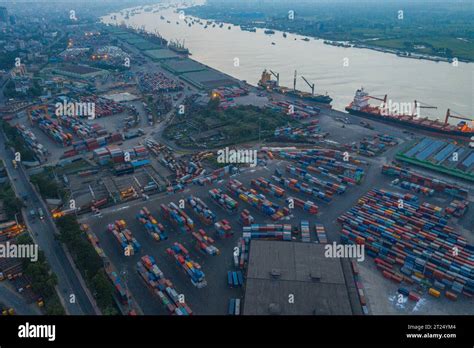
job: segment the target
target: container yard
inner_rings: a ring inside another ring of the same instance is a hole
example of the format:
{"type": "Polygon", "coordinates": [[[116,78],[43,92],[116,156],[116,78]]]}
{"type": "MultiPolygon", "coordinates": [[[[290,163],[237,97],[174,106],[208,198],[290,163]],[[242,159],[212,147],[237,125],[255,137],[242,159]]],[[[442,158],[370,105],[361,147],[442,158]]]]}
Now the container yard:
{"type": "MultiPolygon", "coordinates": [[[[384,172],[369,170],[364,160],[353,158],[346,162],[340,157],[345,155],[332,150],[293,150],[272,148],[273,160],[268,157],[265,166],[240,171],[227,181],[224,176],[203,182],[202,177],[209,175],[195,177],[179,191],[165,197],[158,196],[155,203],[146,203],[130,210],[136,210],[134,218],[145,205],[153,216],[157,217],[169,236],[169,240],[154,244],[158,250],[150,249],[151,245],[144,245],[149,232],[140,221],[132,218],[138,224],[133,229],[134,233],[141,233],[143,253],[147,253],[159,261],[175,241],[183,246],[192,260],[202,266],[207,286],[196,290],[190,281],[191,277],[183,267],[174,265],[177,256],[165,258],[166,263],[160,262],[160,267],[169,267],[166,272],[186,295],[190,305],[196,313],[227,313],[229,298],[242,298],[230,292],[238,291],[239,287],[229,287],[227,281],[222,281],[229,271],[246,270],[252,242],[259,240],[286,243],[293,241],[308,241],[307,230],[309,226],[309,240],[313,243],[327,244],[342,237],[333,222],[370,189],[374,184],[395,189],[406,197],[408,205],[415,194],[421,194],[426,204],[422,209],[431,209],[428,204],[435,205],[430,199],[443,199],[442,216],[467,213],[469,204],[465,207],[460,187],[438,180],[430,184],[427,176],[420,184],[435,191],[432,196],[405,189],[399,184],[391,184],[396,179],[409,182],[418,176],[403,172],[403,168],[389,170],[393,165],[384,165],[384,172]],[[336,206],[319,199],[317,204],[303,192],[289,189],[271,178],[284,173],[296,178],[301,178],[290,173],[292,167],[295,172],[308,174],[320,181],[302,182],[320,190],[332,191],[332,200],[338,202],[336,206]],[[212,304],[196,291],[209,291],[226,294],[217,304],[212,304]],[[284,217],[289,222],[278,222],[272,219],[275,211],[286,209],[284,217]],[[205,248],[211,244],[219,250],[220,256],[212,257],[213,252],[205,248]],[[287,192],[279,197],[272,192],[278,192],[278,187],[287,192]],[[328,170],[317,172],[310,169],[327,166],[328,170]],[[370,183],[360,179],[371,173],[370,183]],[[215,243],[207,244],[202,232],[215,243]],[[249,203],[241,197],[254,200],[249,203]],[[261,208],[263,204],[272,209],[261,208]],[[316,216],[316,222],[309,219],[316,216]],[[182,277],[183,271],[189,277],[182,277]],[[267,183],[276,186],[272,188],[267,183]]],[[[365,311],[369,313],[377,310],[378,302],[370,302],[374,289],[373,285],[363,289],[362,301],[367,303],[365,311]]],[[[359,285],[367,279],[366,260],[363,265],[358,265],[361,270],[359,285]]],[[[114,216],[121,215],[113,210],[107,209],[102,214],[114,216]]],[[[144,295],[143,303],[149,303],[149,295],[144,295]]],[[[413,292],[417,292],[409,287],[397,285],[413,292]]],[[[245,297],[241,304],[245,309],[245,297]]]]}
{"type": "Polygon", "coordinates": [[[28,128],[23,125],[19,124],[16,127],[27,145],[35,154],[36,158],[37,158],[41,161],[42,161],[46,160],[48,153],[48,152],[47,148],[40,143],[34,133],[28,128]]]}
{"type": "MultiPolygon", "coordinates": [[[[109,256],[119,279],[111,280],[119,289],[128,288],[146,314],[192,314],[175,299],[184,296],[186,305],[196,314],[245,314],[247,277],[250,256],[254,243],[298,243],[309,246],[339,242],[346,238],[335,221],[375,187],[406,196],[405,206],[418,204],[422,211],[434,211],[466,236],[471,226],[469,189],[460,184],[430,177],[425,174],[389,161],[405,147],[423,140],[390,126],[381,127],[375,122],[361,124],[353,116],[320,108],[309,102],[265,93],[245,84],[220,86],[193,71],[163,72],[160,67],[151,69],[145,64],[127,71],[100,78],[99,88],[110,96],[115,93],[112,87],[126,80],[128,91],[138,98],[134,101],[113,102],[79,96],[70,99],[95,103],[98,119],[54,117],[54,110],[33,110],[33,131],[41,129],[41,135],[35,134],[40,144],[47,137],[54,141],[71,168],[78,167],[73,161],[80,156],[87,164],[78,169],[65,169],[72,194],[80,203],[80,220],[91,224],[101,249],[109,256]],[[175,146],[180,143],[161,136],[161,124],[165,129],[169,122],[180,115],[175,113],[179,105],[194,108],[193,102],[219,98],[219,111],[241,105],[259,105],[281,111],[288,116],[289,124],[266,131],[265,146],[258,145],[258,162],[256,167],[215,165],[216,150],[203,151],[175,146]],[[111,233],[104,221],[127,221],[126,230],[133,231],[132,237],[113,224],[117,234],[111,233]],[[201,80],[211,92],[196,96],[194,87],[188,84],[187,79],[201,80]],[[124,257],[125,247],[133,252],[131,257],[124,257]],[[136,239],[138,249],[126,237],[136,239]],[[38,118],[47,124],[40,128],[38,118]],[[155,265],[162,273],[154,274],[155,265]]],[[[396,288],[388,291],[369,279],[383,276],[371,258],[363,263],[343,265],[346,278],[356,277],[350,291],[354,291],[362,315],[377,312],[381,296],[400,293],[412,302],[421,304],[425,298],[458,304],[463,297],[439,278],[423,291],[409,284],[391,282],[396,288]]],[[[329,314],[337,305],[325,305],[323,300],[318,309],[329,314]]],[[[162,65],[179,67],[179,62],[171,58],[162,65]]],[[[326,270],[313,266],[314,277],[326,270]]],[[[404,274],[393,266],[392,273],[404,274]]],[[[446,312],[458,310],[451,306],[446,312]]]]}
{"type": "Polygon", "coordinates": [[[292,236],[292,226],[288,224],[252,224],[252,225],[242,227],[243,235],[242,235],[244,239],[262,239],[279,240],[290,241],[292,236]]]}
{"type": "Polygon", "coordinates": [[[282,207],[266,199],[266,198],[263,194],[259,194],[254,190],[249,190],[239,181],[234,179],[230,179],[227,185],[228,190],[240,199],[245,202],[249,204],[265,215],[270,216],[272,220],[279,220],[290,214],[288,207],[282,207]]]}
{"type": "Polygon", "coordinates": [[[179,243],[174,243],[171,248],[166,249],[166,251],[170,256],[174,258],[177,266],[182,269],[185,274],[189,276],[191,282],[195,287],[200,288],[206,287],[207,283],[204,272],[201,270],[201,266],[199,264],[192,260],[187,249],[183,245],[179,243]]]}
{"type": "Polygon", "coordinates": [[[308,221],[306,220],[302,220],[300,224],[301,240],[303,242],[307,243],[311,241],[310,234],[310,226],[308,221]]]}
{"type": "Polygon", "coordinates": [[[206,204],[200,198],[192,196],[191,196],[187,198],[187,202],[191,207],[193,211],[198,217],[201,222],[206,225],[210,225],[214,223],[216,219],[216,216],[214,212],[210,210],[206,204]]]}
{"type": "MultiPolygon", "coordinates": [[[[227,238],[231,238],[234,234],[232,227],[229,222],[225,219],[224,219],[220,221],[219,221],[214,224],[215,232],[216,230],[216,237],[220,239],[227,238]]],[[[250,220],[250,215],[246,217],[250,220]]]]}
{"type": "Polygon", "coordinates": [[[192,315],[193,313],[186,303],[174,287],[171,281],[165,277],[163,272],[158,267],[155,260],[152,256],[146,255],[141,257],[141,260],[137,264],[137,271],[141,277],[153,293],[153,294],[157,296],[163,305],[170,314],[179,315],[192,315]]]}
{"type": "Polygon", "coordinates": [[[436,193],[440,193],[448,195],[457,198],[463,199],[468,197],[469,191],[461,186],[428,176],[397,164],[393,165],[383,165],[382,170],[382,174],[398,178],[405,181],[422,186],[426,188],[433,189],[436,193]]]}
{"type": "Polygon", "coordinates": [[[426,292],[438,298],[441,294],[452,299],[454,294],[459,297],[471,298],[473,294],[474,276],[474,246],[468,243],[466,239],[455,232],[441,213],[441,208],[419,203],[418,197],[410,194],[403,195],[384,190],[374,190],[370,191],[358,201],[357,205],[339,217],[338,221],[341,225],[341,240],[346,243],[365,245],[367,255],[373,258],[377,268],[383,277],[398,284],[403,284],[411,288],[418,287],[424,288],[426,292]]]}
{"type": "Polygon", "coordinates": [[[274,135],[275,139],[287,142],[305,142],[307,143],[316,142],[325,138],[329,134],[321,132],[321,128],[319,125],[319,120],[315,119],[310,122],[310,123],[300,127],[294,127],[288,126],[275,129],[274,135]]]}
{"type": "Polygon", "coordinates": [[[265,194],[269,193],[275,196],[280,198],[284,196],[285,195],[285,191],[281,188],[273,184],[272,184],[263,178],[261,177],[255,180],[251,180],[251,187],[265,194]]]}
{"type": "Polygon", "coordinates": [[[112,224],[108,224],[108,231],[113,234],[117,241],[120,245],[123,250],[124,256],[129,256],[139,252],[141,246],[139,242],[135,239],[131,231],[127,227],[127,223],[123,220],[117,220],[112,224]]]}
{"type": "Polygon", "coordinates": [[[137,215],[137,220],[142,223],[147,231],[152,237],[155,241],[160,241],[168,239],[168,236],[163,225],[157,221],[146,207],[143,207],[137,215]]]}
{"type": "Polygon", "coordinates": [[[214,245],[215,241],[202,229],[200,229],[196,232],[192,232],[192,236],[196,239],[196,247],[204,253],[210,255],[219,255],[220,253],[219,249],[214,245]]]}
{"type": "Polygon", "coordinates": [[[172,202],[167,205],[162,204],[160,205],[162,217],[167,220],[171,222],[176,229],[181,233],[188,233],[194,231],[194,222],[183,210],[178,207],[175,203],[172,202]]]}
{"type": "Polygon", "coordinates": [[[238,203],[236,201],[226,194],[220,189],[216,188],[217,189],[213,189],[209,190],[209,194],[213,201],[215,203],[230,213],[234,213],[236,212],[238,207],[238,203]]]}
{"type": "Polygon", "coordinates": [[[137,76],[140,89],[145,93],[170,92],[183,90],[183,86],[182,82],[178,82],[168,77],[162,73],[138,73],[137,76]]]}

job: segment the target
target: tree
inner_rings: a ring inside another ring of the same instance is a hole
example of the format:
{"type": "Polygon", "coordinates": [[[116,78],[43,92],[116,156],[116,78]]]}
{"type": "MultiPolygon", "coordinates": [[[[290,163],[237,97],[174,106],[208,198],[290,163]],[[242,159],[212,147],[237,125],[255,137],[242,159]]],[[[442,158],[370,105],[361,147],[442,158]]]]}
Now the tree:
{"type": "Polygon", "coordinates": [[[217,96],[213,96],[208,102],[207,106],[209,110],[217,110],[217,109],[219,106],[220,102],[220,98],[217,96]]]}

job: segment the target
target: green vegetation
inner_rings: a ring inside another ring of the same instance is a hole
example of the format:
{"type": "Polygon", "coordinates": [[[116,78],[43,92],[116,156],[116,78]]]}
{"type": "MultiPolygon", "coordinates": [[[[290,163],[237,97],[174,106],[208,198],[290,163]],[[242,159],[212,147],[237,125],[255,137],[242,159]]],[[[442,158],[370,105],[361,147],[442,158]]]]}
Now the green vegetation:
{"type": "Polygon", "coordinates": [[[26,98],[24,97],[32,98],[40,96],[42,93],[42,89],[40,85],[39,84],[38,80],[34,80],[33,82],[33,86],[28,89],[26,93],[18,92],[15,89],[15,85],[14,83],[11,79],[6,85],[5,87],[4,94],[6,98],[26,98]]]}
{"type": "Polygon", "coordinates": [[[17,50],[9,52],[3,51],[1,55],[0,56],[0,70],[9,70],[15,66],[15,59],[20,56],[21,51],[17,50]]]}
{"type": "Polygon", "coordinates": [[[461,60],[474,61],[474,29],[472,22],[474,11],[471,0],[448,1],[434,0],[393,0],[375,1],[371,0],[305,1],[274,0],[270,2],[229,0],[212,0],[201,6],[196,6],[186,10],[185,14],[237,24],[268,28],[336,41],[348,41],[369,46],[388,48],[449,58],[455,57],[461,60]]]}
{"type": "Polygon", "coordinates": [[[34,152],[27,147],[22,137],[16,128],[12,126],[6,121],[0,120],[0,124],[8,140],[8,145],[12,147],[21,154],[22,161],[34,161],[36,160],[34,152]]]}
{"type": "Polygon", "coordinates": [[[174,119],[175,123],[166,128],[164,132],[165,137],[176,142],[179,146],[186,147],[193,147],[198,146],[202,148],[212,148],[265,139],[272,136],[275,128],[291,123],[297,123],[285,115],[279,112],[266,108],[261,108],[254,106],[240,106],[224,110],[217,110],[217,102],[211,99],[207,107],[199,108],[195,110],[189,111],[184,115],[176,115],[174,119]]]}
{"type": "Polygon", "coordinates": [[[59,229],[61,242],[65,243],[73,258],[75,263],[80,271],[97,302],[97,303],[103,314],[115,315],[119,313],[115,303],[114,296],[115,289],[112,284],[108,279],[103,266],[103,262],[91,244],[87,240],[79,225],[75,216],[71,215],[67,215],[58,219],[56,223],[59,229]]]}
{"type": "Polygon", "coordinates": [[[66,197],[66,191],[59,184],[56,180],[54,173],[54,167],[45,167],[43,172],[38,174],[32,175],[29,180],[38,187],[39,191],[43,198],[56,199],[60,199],[64,200],[66,197]]]}
{"type": "MultiPolygon", "coordinates": [[[[51,270],[42,251],[39,251],[37,261],[32,263],[30,259],[24,259],[23,264],[24,274],[30,279],[33,292],[43,298],[46,314],[51,315],[64,315],[65,311],[56,292],[55,287],[57,284],[57,277],[51,270]]],[[[17,239],[18,244],[31,244],[34,242],[28,234],[22,234],[17,239]]]]}
{"type": "Polygon", "coordinates": [[[15,192],[10,184],[0,184],[0,201],[3,201],[5,212],[8,219],[14,219],[15,215],[21,211],[23,204],[21,200],[17,198],[15,192]]]}

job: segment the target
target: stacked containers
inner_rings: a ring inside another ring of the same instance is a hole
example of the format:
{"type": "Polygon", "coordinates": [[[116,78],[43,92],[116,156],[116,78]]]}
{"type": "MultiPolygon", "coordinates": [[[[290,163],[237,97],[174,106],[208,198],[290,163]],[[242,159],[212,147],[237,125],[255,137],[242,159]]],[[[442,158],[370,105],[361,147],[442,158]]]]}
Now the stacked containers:
{"type": "Polygon", "coordinates": [[[148,286],[153,292],[153,293],[159,297],[163,305],[166,307],[170,314],[183,315],[191,315],[192,311],[187,305],[182,297],[178,295],[178,293],[171,282],[165,277],[163,273],[158,267],[153,256],[144,255],[137,264],[137,271],[148,286]]]}
{"type": "Polygon", "coordinates": [[[253,225],[243,227],[243,238],[248,239],[263,239],[278,240],[291,241],[291,225],[287,224],[251,224],[253,225]]]}
{"type": "Polygon", "coordinates": [[[174,243],[172,247],[167,249],[166,252],[175,259],[177,266],[183,270],[190,278],[192,284],[198,288],[202,288],[206,286],[207,282],[205,279],[205,275],[202,271],[200,265],[192,260],[189,255],[189,252],[179,243],[174,243]]]}
{"type": "Polygon", "coordinates": [[[210,237],[207,234],[204,230],[200,229],[199,228],[198,232],[192,232],[192,236],[196,239],[198,249],[209,255],[219,255],[220,253],[219,249],[212,244],[214,244],[214,240],[210,237]]]}
{"type": "Polygon", "coordinates": [[[299,192],[315,197],[324,201],[325,202],[330,202],[332,199],[332,195],[328,191],[324,192],[314,187],[310,187],[307,183],[302,183],[295,179],[289,179],[282,176],[280,177],[273,175],[272,179],[284,186],[295,192],[299,192]]]}
{"type": "Polygon", "coordinates": [[[112,233],[123,249],[124,253],[126,256],[134,254],[138,252],[141,247],[137,240],[134,238],[131,232],[127,227],[125,220],[117,220],[112,224],[108,224],[108,231],[112,233]]]}
{"type": "Polygon", "coordinates": [[[193,183],[197,184],[202,186],[210,184],[218,180],[228,176],[235,173],[237,171],[237,167],[235,167],[231,165],[228,165],[224,167],[213,171],[213,172],[208,175],[203,175],[204,171],[200,172],[201,176],[197,177],[197,175],[194,180],[193,178],[193,183]]]}
{"type": "Polygon", "coordinates": [[[196,215],[197,215],[201,222],[205,224],[205,225],[209,225],[215,222],[216,218],[216,216],[200,198],[191,195],[187,199],[188,204],[189,204],[196,215]]]}
{"type": "Polygon", "coordinates": [[[324,225],[320,224],[315,224],[315,232],[319,243],[323,244],[327,244],[327,238],[325,229],[324,225]]]}
{"type": "Polygon", "coordinates": [[[287,197],[286,202],[289,206],[292,203],[297,207],[301,208],[309,213],[314,215],[318,213],[318,206],[314,203],[311,201],[304,201],[295,197],[287,197]]]}
{"type": "Polygon", "coordinates": [[[168,237],[166,233],[163,225],[157,221],[146,207],[143,207],[139,212],[136,217],[138,221],[144,225],[148,233],[157,241],[162,240],[166,240],[168,237]]]}
{"type": "Polygon", "coordinates": [[[441,210],[417,204],[415,199],[406,200],[401,207],[398,200],[405,199],[402,195],[382,190],[372,190],[359,200],[357,205],[338,219],[343,224],[341,240],[350,243],[365,244],[367,254],[376,259],[377,266],[386,278],[399,282],[403,281],[415,283],[430,287],[436,286],[440,289],[470,297],[474,296],[474,246],[468,244],[464,238],[454,233],[453,228],[449,227],[446,220],[437,213],[441,210]],[[393,267],[400,266],[400,275],[393,267]]]}
{"type": "Polygon", "coordinates": [[[243,276],[242,271],[238,270],[240,271],[228,271],[227,275],[228,285],[231,287],[242,287],[243,285],[244,280],[243,276]]]}
{"type": "Polygon", "coordinates": [[[334,194],[343,194],[346,190],[346,185],[338,184],[319,179],[309,174],[307,170],[289,165],[286,167],[286,171],[291,173],[292,175],[297,176],[304,180],[321,188],[325,190],[330,197],[334,194]]]}
{"type": "Polygon", "coordinates": [[[302,242],[309,242],[311,241],[310,234],[310,229],[309,222],[306,220],[302,220],[300,224],[302,242]]]}
{"type": "Polygon", "coordinates": [[[125,287],[123,284],[121,279],[115,271],[114,271],[110,273],[110,277],[115,288],[119,296],[120,301],[124,304],[127,303],[128,299],[128,295],[125,287]]]}
{"type": "Polygon", "coordinates": [[[364,175],[364,170],[357,165],[366,164],[366,162],[347,155],[340,151],[323,149],[313,149],[311,150],[302,150],[288,151],[282,150],[278,153],[280,157],[296,161],[301,165],[305,167],[309,170],[332,178],[344,184],[355,184],[360,183],[364,175]],[[312,163],[311,170],[308,168],[312,163]]]}
{"type": "Polygon", "coordinates": [[[165,203],[160,205],[162,214],[162,216],[170,221],[178,230],[178,231],[183,233],[190,232],[194,230],[194,223],[192,219],[182,210],[174,203],[170,202],[166,207],[165,203]]]}
{"type": "Polygon", "coordinates": [[[255,180],[251,180],[251,187],[264,193],[271,193],[275,196],[280,198],[284,196],[285,195],[285,191],[281,188],[273,184],[272,184],[263,178],[261,177],[255,180]]]}
{"type": "Polygon", "coordinates": [[[124,161],[124,154],[122,150],[116,145],[110,145],[106,147],[106,148],[109,153],[111,157],[111,161],[114,163],[123,163],[124,161]]]}
{"type": "Polygon", "coordinates": [[[244,269],[248,261],[249,253],[249,245],[250,239],[244,238],[239,238],[237,245],[238,251],[233,253],[234,261],[234,265],[235,267],[239,267],[240,269],[244,269]]]}
{"type": "Polygon", "coordinates": [[[465,214],[468,209],[469,201],[467,201],[453,200],[448,207],[445,208],[445,215],[450,216],[448,215],[452,215],[456,217],[461,217],[465,214]]]}
{"type": "Polygon", "coordinates": [[[209,194],[215,203],[222,207],[223,208],[230,213],[234,213],[237,211],[238,203],[228,195],[223,193],[221,189],[216,188],[214,189],[209,190],[209,194]]]}
{"type": "Polygon", "coordinates": [[[244,209],[240,214],[239,218],[239,222],[244,226],[248,226],[252,224],[254,222],[254,218],[253,217],[247,209],[244,209]]]}
{"type": "Polygon", "coordinates": [[[427,196],[431,196],[434,194],[434,190],[427,187],[422,186],[417,184],[408,182],[406,181],[402,181],[400,184],[401,187],[407,190],[413,191],[417,193],[421,193],[427,196]]]}
{"type": "Polygon", "coordinates": [[[259,194],[254,190],[248,190],[242,183],[235,179],[231,179],[228,183],[227,188],[228,186],[229,191],[236,195],[242,200],[248,203],[259,210],[259,211],[268,216],[271,216],[272,220],[278,220],[284,217],[289,215],[290,211],[287,207],[282,208],[268,200],[263,194],[259,194]]]}
{"type": "Polygon", "coordinates": [[[216,222],[214,225],[216,232],[216,236],[221,239],[224,238],[229,238],[233,236],[233,233],[232,228],[230,224],[227,220],[223,219],[223,220],[216,222]]]}
{"type": "Polygon", "coordinates": [[[443,192],[459,199],[466,199],[468,196],[468,190],[464,189],[457,185],[448,183],[440,180],[425,176],[417,172],[406,169],[393,165],[383,165],[382,169],[382,173],[386,175],[393,176],[397,177],[403,180],[433,189],[436,192],[443,192]]]}

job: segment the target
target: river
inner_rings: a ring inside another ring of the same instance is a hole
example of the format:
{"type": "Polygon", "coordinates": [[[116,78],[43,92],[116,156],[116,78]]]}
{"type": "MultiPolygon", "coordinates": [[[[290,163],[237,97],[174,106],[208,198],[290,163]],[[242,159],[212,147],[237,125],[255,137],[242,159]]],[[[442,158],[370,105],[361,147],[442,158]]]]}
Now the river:
{"type": "MultiPolygon", "coordinates": [[[[102,18],[104,23],[117,24],[123,23],[138,28],[143,26],[145,30],[152,32],[158,31],[164,38],[185,40],[185,45],[192,54],[191,58],[251,84],[256,85],[264,68],[280,73],[280,85],[293,86],[293,71],[297,70],[297,89],[311,91],[301,76],[316,84],[316,93],[327,93],[334,99],[333,103],[334,108],[342,110],[352,100],[355,90],[362,86],[373,96],[380,97],[387,93],[391,101],[401,103],[409,103],[417,100],[428,105],[437,106],[439,109],[421,109],[421,116],[444,119],[447,108],[472,119],[474,114],[474,64],[460,63],[455,66],[451,63],[402,58],[395,55],[366,49],[336,47],[324,44],[322,40],[312,39],[304,42],[301,35],[288,34],[286,38],[278,31],[273,35],[266,35],[261,28],[254,32],[243,31],[237,26],[226,24],[221,28],[217,25],[206,27],[196,24],[190,27],[184,23],[183,17],[170,8],[156,12],[140,12],[126,19],[118,12],[102,18]],[[116,20],[112,19],[111,15],[117,15],[116,20]],[[166,20],[159,19],[162,14],[166,20]]],[[[459,122],[451,119],[451,123],[459,122]]]]}

